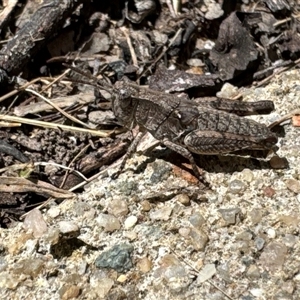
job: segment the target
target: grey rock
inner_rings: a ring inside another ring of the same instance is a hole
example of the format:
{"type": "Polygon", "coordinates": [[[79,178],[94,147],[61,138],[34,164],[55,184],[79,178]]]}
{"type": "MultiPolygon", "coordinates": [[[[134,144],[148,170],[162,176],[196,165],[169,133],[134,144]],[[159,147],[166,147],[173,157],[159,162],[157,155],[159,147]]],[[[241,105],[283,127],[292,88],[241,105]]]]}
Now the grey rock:
{"type": "Polygon", "coordinates": [[[178,264],[179,265],[168,266],[170,267],[166,268],[164,274],[163,274],[167,284],[172,291],[177,293],[182,292],[186,289],[187,289],[190,283],[190,279],[188,278],[188,274],[183,266],[178,264]]]}
{"type": "Polygon", "coordinates": [[[219,211],[221,214],[226,226],[230,225],[234,225],[235,224],[239,221],[239,217],[238,216],[241,212],[242,211],[238,208],[231,208],[227,209],[220,209],[219,211]]]}
{"type": "Polygon", "coordinates": [[[203,224],[205,223],[205,219],[204,218],[201,214],[202,213],[196,212],[198,213],[195,213],[189,217],[189,221],[195,228],[200,229],[203,224]]]}
{"type": "Polygon", "coordinates": [[[104,252],[98,256],[95,262],[96,267],[101,268],[110,268],[115,270],[118,272],[124,272],[130,270],[133,266],[133,264],[131,260],[131,253],[132,253],[134,249],[132,245],[128,244],[118,244],[120,245],[116,245],[109,250],[104,252]]]}
{"type": "Polygon", "coordinates": [[[259,237],[257,237],[254,241],[255,246],[259,251],[262,250],[265,244],[265,240],[263,238],[259,237]]]}
{"type": "Polygon", "coordinates": [[[171,166],[165,162],[161,160],[157,160],[151,164],[152,169],[153,167],[153,172],[150,178],[150,181],[154,184],[156,184],[168,178],[171,170],[171,166]]]}
{"type": "Polygon", "coordinates": [[[248,211],[248,215],[250,218],[253,225],[254,223],[254,225],[260,222],[262,218],[262,213],[261,209],[257,209],[256,208],[252,209],[249,213],[248,211]]]}
{"type": "Polygon", "coordinates": [[[205,248],[209,240],[207,234],[201,230],[197,230],[193,228],[192,227],[190,232],[189,235],[191,242],[195,250],[199,251],[203,251],[205,248]]]}
{"type": "Polygon", "coordinates": [[[283,244],[279,242],[270,242],[265,248],[263,252],[260,257],[260,262],[263,267],[268,271],[273,272],[280,270],[281,270],[287,254],[287,247],[283,244]]]}

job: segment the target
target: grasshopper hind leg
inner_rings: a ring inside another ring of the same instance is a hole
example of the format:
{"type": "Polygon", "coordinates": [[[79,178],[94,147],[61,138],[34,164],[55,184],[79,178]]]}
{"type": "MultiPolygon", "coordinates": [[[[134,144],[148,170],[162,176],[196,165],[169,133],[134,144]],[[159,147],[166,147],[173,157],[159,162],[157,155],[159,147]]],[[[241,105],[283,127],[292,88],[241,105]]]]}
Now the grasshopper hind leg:
{"type": "Polygon", "coordinates": [[[199,181],[205,185],[207,187],[211,186],[210,185],[200,173],[198,169],[197,165],[190,151],[185,148],[166,139],[161,142],[167,147],[173,151],[176,152],[184,157],[189,160],[190,164],[191,164],[193,171],[199,181]]]}

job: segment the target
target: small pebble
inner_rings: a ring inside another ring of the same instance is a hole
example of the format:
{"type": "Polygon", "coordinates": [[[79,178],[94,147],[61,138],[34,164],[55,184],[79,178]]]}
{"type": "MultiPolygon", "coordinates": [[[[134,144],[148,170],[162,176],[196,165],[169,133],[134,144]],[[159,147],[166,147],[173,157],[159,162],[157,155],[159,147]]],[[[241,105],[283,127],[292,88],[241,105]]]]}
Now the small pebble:
{"type": "Polygon", "coordinates": [[[217,97],[230,98],[235,97],[238,93],[238,88],[229,83],[226,83],[222,86],[221,91],[217,92],[217,97]]]}
{"type": "Polygon", "coordinates": [[[245,169],[241,172],[241,176],[244,181],[249,182],[249,183],[253,181],[254,177],[254,176],[253,172],[249,169],[245,168],[247,169],[245,169]]]}
{"type": "Polygon", "coordinates": [[[97,218],[96,220],[99,225],[99,226],[104,227],[104,230],[108,232],[112,232],[121,228],[121,225],[119,221],[115,216],[107,214],[100,213],[97,218]]]}
{"type": "Polygon", "coordinates": [[[219,276],[228,283],[233,283],[233,280],[231,279],[231,275],[229,266],[225,264],[221,265],[220,264],[217,268],[218,277],[219,276]]]}
{"type": "Polygon", "coordinates": [[[259,237],[257,237],[254,241],[255,246],[259,251],[262,250],[265,244],[265,240],[263,238],[259,237]]]}
{"type": "Polygon", "coordinates": [[[245,191],[246,185],[241,181],[236,179],[232,181],[229,184],[229,191],[234,194],[239,194],[245,191]]]}
{"type": "Polygon", "coordinates": [[[257,224],[261,221],[262,217],[262,213],[261,209],[253,208],[255,209],[252,209],[249,213],[248,211],[248,216],[249,216],[253,225],[257,224]]]}
{"type": "Polygon", "coordinates": [[[185,268],[181,262],[172,254],[166,254],[159,262],[161,267],[155,270],[154,277],[159,278],[165,282],[165,283],[172,292],[181,293],[185,292],[188,288],[191,282],[191,281],[185,268]]]}
{"type": "Polygon", "coordinates": [[[170,165],[165,162],[166,161],[161,160],[157,160],[150,164],[153,170],[153,172],[149,179],[150,180],[152,184],[156,184],[168,178],[170,173],[171,169],[170,165]]]}
{"type": "Polygon", "coordinates": [[[287,252],[287,247],[283,244],[279,242],[278,242],[273,241],[266,246],[265,246],[263,251],[259,259],[260,262],[263,268],[267,270],[267,271],[274,272],[281,270],[284,263],[288,250],[287,252]]]}
{"type": "Polygon", "coordinates": [[[300,220],[300,215],[299,217],[298,213],[293,213],[289,215],[283,215],[279,216],[279,220],[284,223],[288,226],[291,226],[297,228],[299,226],[300,220]]]}
{"type": "Polygon", "coordinates": [[[189,236],[191,229],[189,228],[179,228],[179,230],[178,231],[181,236],[185,237],[185,238],[189,236]]]}
{"type": "Polygon", "coordinates": [[[294,127],[300,127],[300,116],[298,115],[294,115],[292,118],[292,123],[294,127]]]}
{"type": "Polygon", "coordinates": [[[141,258],[137,263],[137,266],[140,271],[145,274],[146,273],[148,273],[151,269],[153,264],[152,263],[150,259],[146,257],[141,258]]]}
{"type": "Polygon", "coordinates": [[[41,213],[38,209],[33,209],[33,210],[29,212],[25,218],[23,225],[25,230],[31,230],[35,238],[39,238],[43,236],[47,231],[48,230],[47,225],[47,223],[45,222],[43,217],[41,213]]]}
{"type": "MultiPolygon", "coordinates": [[[[18,254],[22,249],[27,242],[28,240],[32,239],[32,234],[28,233],[23,233],[22,231],[17,237],[13,238],[10,239],[10,242],[7,248],[9,254],[14,255],[18,254]]],[[[1,247],[1,243],[0,245],[1,247]]]]}
{"type": "Polygon", "coordinates": [[[208,265],[204,265],[204,267],[198,272],[197,281],[198,284],[201,284],[211,278],[216,274],[216,269],[215,264],[206,264],[208,265]]]}
{"type": "Polygon", "coordinates": [[[263,192],[266,197],[272,198],[276,193],[274,189],[272,187],[268,186],[263,188],[263,192]]]}
{"type": "Polygon", "coordinates": [[[145,212],[147,212],[151,210],[151,205],[149,201],[145,200],[144,199],[141,203],[141,210],[145,212]]]}
{"type": "Polygon", "coordinates": [[[193,246],[196,251],[203,251],[205,248],[208,242],[208,237],[205,232],[201,231],[202,230],[197,230],[193,228],[190,231],[189,236],[191,240],[191,242],[193,246]]]}
{"type": "Polygon", "coordinates": [[[248,269],[246,274],[247,276],[248,277],[252,279],[258,279],[260,277],[260,273],[258,267],[254,265],[250,265],[248,269]]]}
{"type": "Polygon", "coordinates": [[[136,216],[130,216],[125,220],[124,225],[125,229],[128,229],[132,227],[137,223],[138,219],[136,216]]]}
{"type": "Polygon", "coordinates": [[[235,237],[240,240],[249,241],[251,240],[253,236],[251,232],[247,231],[244,231],[240,233],[235,237]]]}
{"type": "Polygon", "coordinates": [[[269,228],[267,231],[267,234],[270,239],[274,239],[276,236],[276,232],[273,228],[269,228]]]}
{"type": "Polygon", "coordinates": [[[57,206],[53,206],[55,207],[51,207],[47,212],[48,216],[53,219],[54,219],[59,216],[60,212],[60,208],[57,206]]]}
{"type": "Polygon", "coordinates": [[[299,238],[296,236],[292,234],[287,234],[282,238],[282,242],[288,247],[293,248],[296,243],[298,242],[299,238]]]}
{"type": "Polygon", "coordinates": [[[134,241],[137,237],[137,233],[133,231],[124,231],[123,234],[123,236],[127,238],[131,241],[134,241]]]}
{"type": "Polygon", "coordinates": [[[283,290],[287,292],[289,294],[293,294],[295,287],[293,281],[289,280],[287,281],[282,282],[281,286],[283,290]]]}
{"type": "Polygon", "coordinates": [[[300,192],[300,182],[298,180],[292,179],[288,179],[285,181],[285,185],[286,183],[287,188],[295,193],[299,194],[300,192]]]}
{"type": "Polygon", "coordinates": [[[195,228],[200,229],[201,227],[205,222],[205,220],[203,216],[198,212],[196,213],[195,213],[189,217],[189,221],[195,228]]]}
{"type": "Polygon", "coordinates": [[[78,266],[78,275],[82,276],[83,275],[86,273],[88,266],[88,265],[86,261],[82,261],[78,266]]]}
{"type": "Polygon", "coordinates": [[[6,260],[4,259],[6,258],[0,257],[0,273],[5,271],[7,268],[8,264],[6,260]]]}
{"type": "Polygon", "coordinates": [[[17,276],[8,272],[1,272],[0,275],[0,288],[3,288],[11,290],[15,290],[20,282],[22,281],[22,278],[21,280],[19,275],[17,275],[17,276]]]}
{"type": "Polygon", "coordinates": [[[106,297],[113,286],[115,281],[110,278],[106,277],[103,278],[94,281],[92,286],[93,288],[96,292],[98,297],[97,298],[95,297],[89,298],[92,299],[106,299],[106,297]]]}
{"type": "Polygon", "coordinates": [[[205,65],[201,59],[195,58],[190,58],[192,59],[188,59],[186,62],[189,66],[196,67],[204,67],[205,65]]]}
{"type": "Polygon", "coordinates": [[[44,266],[44,262],[42,259],[34,258],[30,258],[28,259],[24,259],[15,264],[14,269],[14,273],[17,274],[23,274],[28,275],[33,278],[37,277],[40,273],[42,270],[44,266]]]}
{"type": "Polygon", "coordinates": [[[264,295],[264,290],[263,290],[259,288],[253,288],[249,290],[252,295],[256,297],[258,298],[256,299],[261,299],[265,297],[263,297],[264,295]]]}
{"type": "Polygon", "coordinates": [[[125,274],[121,274],[117,279],[117,282],[123,283],[126,282],[128,278],[125,274]]]}
{"type": "Polygon", "coordinates": [[[186,194],[178,194],[180,195],[176,195],[173,199],[176,201],[177,201],[186,206],[190,205],[190,199],[188,195],[186,194]]]}
{"type": "Polygon", "coordinates": [[[231,208],[227,209],[219,209],[220,214],[221,212],[222,217],[225,222],[225,226],[232,225],[237,224],[235,223],[239,222],[239,218],[238,216],[241,212],[242,211],[238,208],[231,208]]]}
{"type": "Polygon", "coordinates": [[[43,237],[44,241],[45,241],[51,245],[54,245],[58,243],[60,235],[60,230],[58,228],[54,227],[50,227],[46,235],[43,237]]]}
{"type": "Polygon", "coordinates": [[[127,215],[129,211],[127,203],[125,200],[117,199],[113,199],[109,204],[108,209],[108,213],[109,213],[117,217],[120,216],[125,216],[127,215]]]}
{"type": "Polygon", "coordinates": [[[58,224],[59,229],[61,234],[65,237],[70,238],[78,237],[80,233],[80,230],[78,226],[74,223],[70,221],[60,221],[58,224]]]}
{"type": "Polygon", "coordinates": [[[60,299],[64,300],[73,299],[78,297],[80,293],[80,288],[78,286],[74,285],[63,285],[59,291],[60,299]]]}
{"type": "Polygon", "coordinates": [[[149,215],[151,220],[153,221],[160,220],[167,221],[169,219],[172,212],[172,208],[168,206],[167,206],[160,209],[154,210],[156,211],[151,211],[149,215]]]}

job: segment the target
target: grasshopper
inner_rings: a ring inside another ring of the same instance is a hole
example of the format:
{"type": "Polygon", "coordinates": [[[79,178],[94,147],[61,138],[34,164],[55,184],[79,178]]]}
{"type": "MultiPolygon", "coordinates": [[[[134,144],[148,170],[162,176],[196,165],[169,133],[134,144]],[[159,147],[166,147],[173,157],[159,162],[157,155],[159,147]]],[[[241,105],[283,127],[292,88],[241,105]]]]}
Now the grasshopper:
{"type": "MultiPolygon", "coordinates": [[[[188,159],[197,178],[202,182],[207,184],[199,171],[192,154],[216,155],[230,153],[243,149],[258,150],[274,150],[277,139],[276,135],[265,125],[243,117],[246,115],[270,113],[274,108],[273,101],[266,100],[246,103],[221,98],[209,101],[196,101],[145,88],[127,80],[121,80],[112,85],[103,81],[99,82],[89,83],[112,94],[112,110],[121,125],[131,130],[138,125],[139,131],[124,157],[118,172],[113,175],[118,176],[124,168],[127,160],[135,150],[142,137],[148,132],[162,144],[188,159]]],[[[76,72],[88,77],[94,81],[96,79],[73,67],[66,65],[76,72]]]]}
{"type": "Polygon", "coordinates": [[[122,171],[128,158],[133,152],[144,134],[148,132],[162,144],[188,159],[196,176],[200,181],[205,182],[200,173],[193,157],[192,153],[211,155],[229,153],[243,149],[260,150],[272,149],[277,142],[277,136],[265,125],[240,116],[243,115],[268,113],[274,109],[274,103],[269,100],[246,103],[223,99],[198,103],[192,100],[144,88],[130,82],[119,81],[114,84],[112,106],[113,112],[122,125],[130,129],[138,125],[140,130],[132,144],[120,167],[118,174],[122,171]]]}

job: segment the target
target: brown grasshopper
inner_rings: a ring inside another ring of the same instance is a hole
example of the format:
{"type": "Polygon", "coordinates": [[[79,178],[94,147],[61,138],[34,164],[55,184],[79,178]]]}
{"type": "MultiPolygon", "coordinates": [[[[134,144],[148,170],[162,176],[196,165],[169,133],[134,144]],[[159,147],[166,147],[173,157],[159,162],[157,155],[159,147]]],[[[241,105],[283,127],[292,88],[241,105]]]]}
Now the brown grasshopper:
{"type": "Polygon", "coordinates": [[[124,168],[127,158],[132,154],[143,135],[147,132],[151,133],[159,142],[188,159],[196,176],[203,181],[191,152],[198,154],[222,154],[244,149],[262,150],[271,149],[277,142],[277,137],[267,126],[238,115],[268,113],[274,109],[273,102],[268,100],[249,103],[240,102],[224,99],[198,103],[189,99],[180,98],[175,95],[168,94],[144,88],[130,82],[118,81],[113,88],[113,95],[112,108],[115,115],[122,125],[130,129],[138,125],[140,130],[123,161],[118,173],[124,168]]]}
{"type": "MultiPolygon", "coordinates": [[[[101,83],[91,84],[104,89],[112,94],[112,107],[114,114],[121,124],[129,129],[139,126],[139,131],[126,154],[116,175],[120,174],[125,165],[126,161],[135,150],[143,135],[148,132],[162,144],[181,155],[190,161],[194,173],[200,181],[205,182],[201,175],[191,153],[211,155],[223,154],[245,149],[258,150],[271,150],[277,142],[277,137],[267,126],[240,116],[255,114],[270,113],[274,108],[273,102],[267,100],[248,103],[219,98],[217,100],[197,102],[186,98],[181,98],[176,96],[145,88],[128,81],[117,81],[113,86],[102,81],[101,83]]],[[[94,81],[94,78],[71,66],[67,66],[75,71],[88,77],[94,81]]]]}

